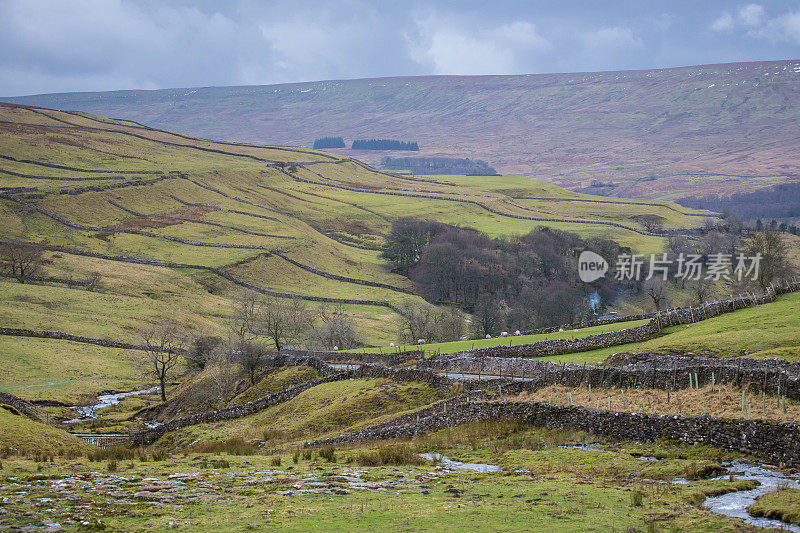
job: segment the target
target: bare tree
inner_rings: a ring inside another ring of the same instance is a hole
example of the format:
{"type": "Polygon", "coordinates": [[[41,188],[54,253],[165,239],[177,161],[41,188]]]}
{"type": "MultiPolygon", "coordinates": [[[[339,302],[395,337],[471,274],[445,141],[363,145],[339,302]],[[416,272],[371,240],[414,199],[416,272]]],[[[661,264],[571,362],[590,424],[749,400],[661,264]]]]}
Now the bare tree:
{"type": "Polygon", "coordinates": [[[231,357],[231,353],[229,347],[218,346],[214,351],[213,358],[209,363],[207,367],[211,376],[218,402],[221,406],[225,406],[233,397],[235,393],[238,376],[237,368],[231,357]]]}
{"type": "Polygon", "coordinates": [[[98,271],[94,271],[89,274],[87,281],[88,283],[86,287],[88,291],[94,291],[97,287],[101,279],[101,275],[98,271]]]}
{"type": "Polygon", "coordinates": [[[241,346],[255,338],[258,332],[259,297],[255,292],[249,291],[243,291],[233,300],[233,310],[230,325],[230,333],[234,347],[241,346]]]}
{"type": "Polygon", "coordinates": [[[243,344],[236,346],[232,353],[232,357],[233,361],[239,364],[247,372],[249,379],[251,385],[255,384],[255,379],[257,371],[263,366],[268,352],[264,348],[264,347],[254,342],[246,342],[243,344]]]}
{"type": "Polygon", "coordinates": [[[761,259],[756,280],[762,290],[766,290],[771,282],[786,277],[790,272],[790,267],[788,261],[788,248],[780,233],[772,230],[757,231],[746,241],[745,246],[747,252],[752,258],[760,253],[761,259]]]}
{"type": "Polygon", "coordinates": [[[714,287],[714,283],[706,279],[702,278],[691,282],[691,291],[695,301],[700,305],[701,305],[707,301],[714,287]]]}
{"type": "Polygon", "coordinates": [[[354,320],[348,316],[335,316],[313,331],[312,334],[313,343],[325,349],[331,349],[335,347],[342,349],[351,349],[363,344],[363,340],[357,334],[354,320]]]}
{"type": "Polygon", "coordinates": [[[630,218],[639,223],[644,227],[646,231],[653,233],[659,232],[663,230],[664,223],[666,219],[658,215],[652,214],[644,214],[640,215],[635,215],[630,218]]]}
{"type": "Polygon", "coordinates": [[[179,365],[184,349],[185,335],[174,323],[162,323],[145,329],[140,332],[141,340],[145,348],[145,367],[148,373],[156,378],[160,388],[162,401],[166,401],[166,384],[179,365]]]}
{"type": "Polygon", "coordinates": [[[452,340],[457,340],[467,332],[467,326],[465,320],[460,314],[440,309],[428,304],[405,301],[402,306],[402,313],[400,319],[400,338],[405,341],[415,343],[422,339],[428,342],[438,342],[452,340]]]}
{"type": "Polygon", "coordinates": [[[667,298],[667,287],[666,282],[659,278],[654,277],[646,281],[643,286],[644,292],[653,302],[656,312],[661,311],[666,304],[667,298]]]}
{"type": "Polygon", "coordinates": [[[44,248],[40,245],[11,241],[0,245],[0,262],[4,271],[21,283],[24,283],[41,272],[41,268],[44,261],[43,256],[44,248]]]}
{"type": "Polygon", "coordinates": [[[278,352],[288,343],[300,340],[304,334],[308,331],[313,323],[313,314],[305,302],[297,298],[287,299],[268,296],[260,300],[257,311],[257,329],[259,334],[271,338],[278,352]]]}

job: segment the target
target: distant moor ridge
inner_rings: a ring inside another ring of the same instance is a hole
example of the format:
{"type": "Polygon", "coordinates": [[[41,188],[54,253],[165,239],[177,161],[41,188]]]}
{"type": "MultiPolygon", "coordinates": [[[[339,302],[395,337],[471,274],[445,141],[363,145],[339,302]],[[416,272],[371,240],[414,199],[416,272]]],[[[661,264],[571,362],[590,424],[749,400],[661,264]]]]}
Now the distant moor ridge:
{"type": "MultiPolygon", "coordinates": [[[[800,60],[789,60],[614,72],[496,76],[433,76],[329,81],[262,86],[56,94],[4,99],[13,102],[127,118],[155,127],[229,141],[307,145],[310,141],[332,133],[348,139],[411,139],[419,143],[419,156],[481,159],[503,174],[521,173],[577,190],[600,182],[611,186],[592,188],[596,194],[667,199],[747,191],[800,177],[796,155],[800,148],[800,60]]],[[[358,157],[376,165],[388,152],[384,150],[358,151],[358,157]]],[[[339,154],[353,155],[351,148],[334,148],[339,154]]]]}

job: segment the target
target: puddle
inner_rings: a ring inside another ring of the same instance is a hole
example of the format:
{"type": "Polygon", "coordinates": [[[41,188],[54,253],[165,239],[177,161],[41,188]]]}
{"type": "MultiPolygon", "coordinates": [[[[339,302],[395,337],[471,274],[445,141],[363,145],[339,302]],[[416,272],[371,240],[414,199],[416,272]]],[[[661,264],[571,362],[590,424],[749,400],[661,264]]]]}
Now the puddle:
{"type": "Polygon", "coordinates": [[[466,463],[452,460],[445,456],[439,453],[434,452],[432,453],[427,453],[419,454],[421,458],[441,462],[445,468],[454,469],[463,469],[470,470],[482,473],[498,472],[501,470],[499,466],[479,463],[466,463]]]}
{"type": "Polygon", "coordinates": [[[735,492],[719,496],[710,497],[705,500],[704,504],[712,513],[741,518],[747,523],[756,526],[766,528],[775,528],[800,533],[800,526],[792,525],[778,520],[756,517],[749,514],[747,509],[755,500],[758,496],[772,491],[781,486],[786,486],[790,488],[800,489],[800,483],[795,479],[787,476],[780,472],[775,472],[758,465],[735,461],[730,464],[726,464],[727,473],[716,479],[725,479],[732,474],[736,479],[757,480],[762,484],[753,490],[735,492]]]}
{"type": "Polygon", "coordinates": [[[78,413],[78,417],[63,422],[68,424],[75,423],[91,419],[96,419],[100,417],[96,412],[97,410],[115,405],[127,397],[136,395],[152,393],[158,391],[160,387],[156,386],[151,388],[120,393],[101,395],[97,397],[97,401],[93,405],[85,406],[77,406],[71,407],[78,413]]]}

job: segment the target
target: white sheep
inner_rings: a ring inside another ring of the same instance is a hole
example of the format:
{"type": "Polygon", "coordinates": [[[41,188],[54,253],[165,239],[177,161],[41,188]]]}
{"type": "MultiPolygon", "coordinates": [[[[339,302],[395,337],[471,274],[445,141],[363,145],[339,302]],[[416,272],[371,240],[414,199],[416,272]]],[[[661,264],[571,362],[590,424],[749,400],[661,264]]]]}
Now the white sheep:
{"type": "Polygon", "coordinates": [[[424,344],[427,342],[423,339],[418,339],[418,344],[424,344]]]}
{"type": "Polygon", "coordinates": [[[338,351],[338,346],[333,346],[333,350],[336,351],[338,351]]]}
{"type": "Polygon", "coordinates": [[[564,329],[563,328],[559,328],[559,333],[563,333],[564,331],[564,329]]]}
{"type": "Polygon", "coordinates": [[[501,331],[501,337],[508,337],[508,335],[509,335],[507,331],[503,331],[502,333],[501,331]]]}
{"type": "Polygon", "coordinates": [[[515,336],[520,336],[521,334],[520,330],[516,330],[514,333],[515,336]]]}
{"type": "Polygon", "coordinates": [[[390,344],[390,347],[395,347],[395,345],[392,341],[390,344]]]}
{"type": "Polygon", "coordinates": [[[486,337],[486,339],[490,339],[492,338],[490,334],[487,334],[486,337]]]}

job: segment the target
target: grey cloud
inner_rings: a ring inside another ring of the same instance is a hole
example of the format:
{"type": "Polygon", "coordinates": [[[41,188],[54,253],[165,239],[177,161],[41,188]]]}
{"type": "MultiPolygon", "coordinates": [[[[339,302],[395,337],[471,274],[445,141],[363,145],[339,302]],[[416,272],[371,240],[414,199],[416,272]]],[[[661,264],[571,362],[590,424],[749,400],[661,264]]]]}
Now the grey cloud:
{"type": "Polygon", "coordinates": [[[674,0],[655,9],[651,3],[610,0],[606,2],[523,0],[478,1],[412,0],[400,3],[387,0],[272,0],[268,2],[251,0],[0,0],[0,96],[48,92],[254,84],[345,78],[431,74],[487,74],[646,68],[717,62],[795,58],[800,40],[800,14],[793,0],[764,0],[731,6],[726,0],[674,0]]]}

